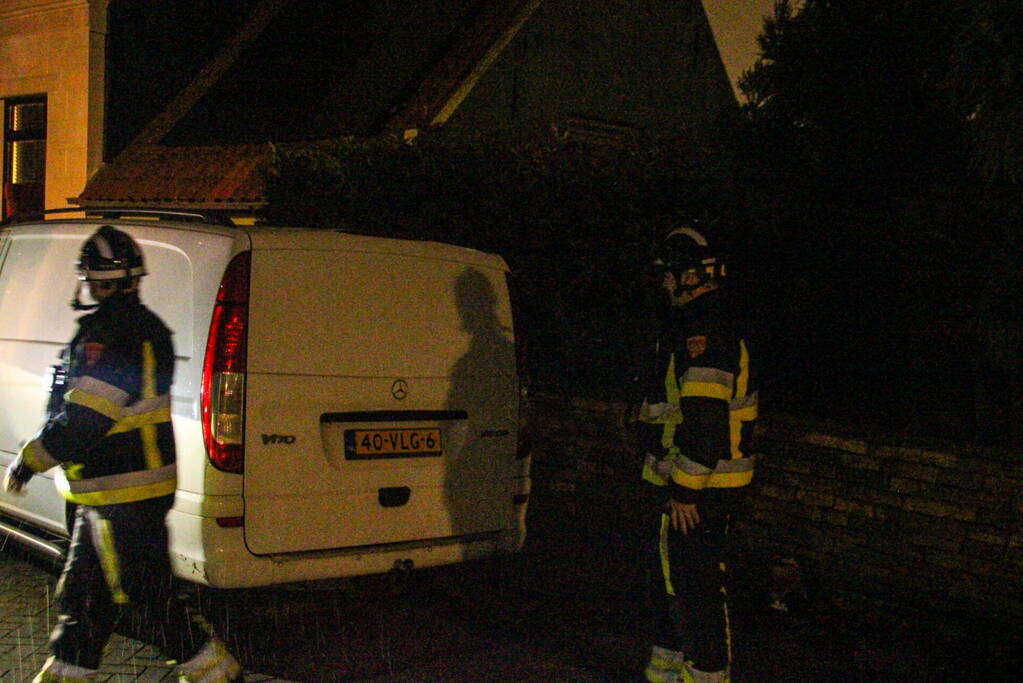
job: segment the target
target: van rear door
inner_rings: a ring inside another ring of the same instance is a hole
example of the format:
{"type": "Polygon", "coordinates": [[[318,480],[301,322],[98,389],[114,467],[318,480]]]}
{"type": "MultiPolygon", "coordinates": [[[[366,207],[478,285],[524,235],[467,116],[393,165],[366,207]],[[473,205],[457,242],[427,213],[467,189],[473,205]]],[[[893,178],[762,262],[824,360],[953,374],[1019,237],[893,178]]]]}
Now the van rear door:
{"type": "Polygon", "coordinates": [[[246,390],[244,483],[246,544],[255,555],[341,548],[479,534],[516,527],[518,514],[512,500],[521,472],[515,459],[518,395],[511,317],[503,261],[496,257],[442,245],[335,235],[336,244],[324,236],[316,247],[253,249],[246,390]]]}

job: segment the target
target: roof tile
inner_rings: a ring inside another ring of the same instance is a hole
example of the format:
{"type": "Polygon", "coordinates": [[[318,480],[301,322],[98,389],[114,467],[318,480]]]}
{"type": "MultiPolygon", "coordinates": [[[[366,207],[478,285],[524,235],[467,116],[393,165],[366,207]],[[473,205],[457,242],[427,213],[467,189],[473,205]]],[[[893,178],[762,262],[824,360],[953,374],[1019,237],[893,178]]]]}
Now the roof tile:
{"type": "Polygon", "coordinates": [[[178,147],[154,145],[133,145],[113,162],[101,168],[87,184],[77,201],[83,205],[94,203],[191,203],[260,204],[266,201],[265,175],[269,168],[272,152],[272,146],[251,144],[178,147]]]}

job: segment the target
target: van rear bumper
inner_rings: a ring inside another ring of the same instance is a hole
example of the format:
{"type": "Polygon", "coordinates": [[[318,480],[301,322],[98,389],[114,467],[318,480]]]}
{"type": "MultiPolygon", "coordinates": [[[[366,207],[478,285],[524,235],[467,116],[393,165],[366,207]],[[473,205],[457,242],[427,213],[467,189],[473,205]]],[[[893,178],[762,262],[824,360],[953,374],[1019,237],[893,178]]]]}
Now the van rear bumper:
{"type": "Polygon", "coordinates": [[[428,567],[474,560],[492,556],[517,552],[521,548],[525,532],[524,528],[509,529],[475,535],[301,553],[256,556],[245,547],[243,528],[220,528],[212,518],[190,515],[175,509],[169,513],[168,520],[171,536],[171,560],[175,575],[183,579],[216,588],[244,588],[387,572],[397,566],[401,566],[428,567]]]}

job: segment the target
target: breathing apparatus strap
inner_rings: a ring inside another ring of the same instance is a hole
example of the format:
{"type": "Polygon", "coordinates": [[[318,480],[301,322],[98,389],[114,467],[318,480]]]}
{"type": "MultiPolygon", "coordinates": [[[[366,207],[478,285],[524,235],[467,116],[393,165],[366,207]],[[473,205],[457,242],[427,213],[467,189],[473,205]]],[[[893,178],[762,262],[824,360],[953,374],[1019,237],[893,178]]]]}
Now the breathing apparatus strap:
{"type": "Polygon", "coordinates": [[[83,281],[78,281],[71,300],[70,303],[71,308],[76,311],[84,311],[93,310],[99,307],[99,303],[87,304],[82,303],[80,298],[83,281]]]}
{"type": "MultiPolygon", "coordinates": [[[[83,283],[89,280],[79,280],[69,305],[76,311],[86,311],[93,310],[99,307],[100,303],[88,304],[81,303],[81,292],[83,283]]],[[[123,292],[132,289],[132,282],[134,278],[130,276],[116,279],[106,280],[102,282],[112,282],[116,284],[118,292],[123,292]]]]}
{"type": "Polygon", "coordinates": [[[670,269],[675,277],[676,287],[673,295],[678,298],[685,294],[689,294],[703,286],[710,280],[722,278],[725,274],[725,265],[717,258],[706,259],[702,264],[674,268],[670,269]],[[684,274],[694,272],[699,280],[695,283],[686,285],[682,283],[684,274]]]}

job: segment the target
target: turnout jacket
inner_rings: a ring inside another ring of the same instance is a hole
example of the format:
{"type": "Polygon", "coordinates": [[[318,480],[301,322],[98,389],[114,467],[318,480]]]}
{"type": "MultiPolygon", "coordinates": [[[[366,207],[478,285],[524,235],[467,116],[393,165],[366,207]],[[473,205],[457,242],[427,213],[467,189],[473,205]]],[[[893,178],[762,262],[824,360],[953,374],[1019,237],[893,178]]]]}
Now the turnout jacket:
{"type": "Polygon", "coordinates": [[[116,293],[103,301],[96,311],[77,320],[79,327],[69,346],[66,392],[38,434],[23,447],[15,466],[15,475],[25,479],[60,464],[56,485],[65,498],[75,503],[92,506],[131,502],[173,494],[176,488],[175,442],[171,423],[170,392],[175,364],[170,331],[157,316],[140,302],[136,293],[116,293]]]}
{"type": "Polygon", "coordinates": [[[710,491],[742,488],[752,480],[754,464],[750,448],[753,427],[758,411],[757,379],[751,361],[745,321],[721,290],[712,290],[678,309],[658,344],[653,377],[661,376],[661,381],[652,382],[640,414],[640,421],[661,428],[661,441],[652,447],[648,436],[643,478],[665,489],[672,499],[685,503],[697,503],[710,491]]]}

